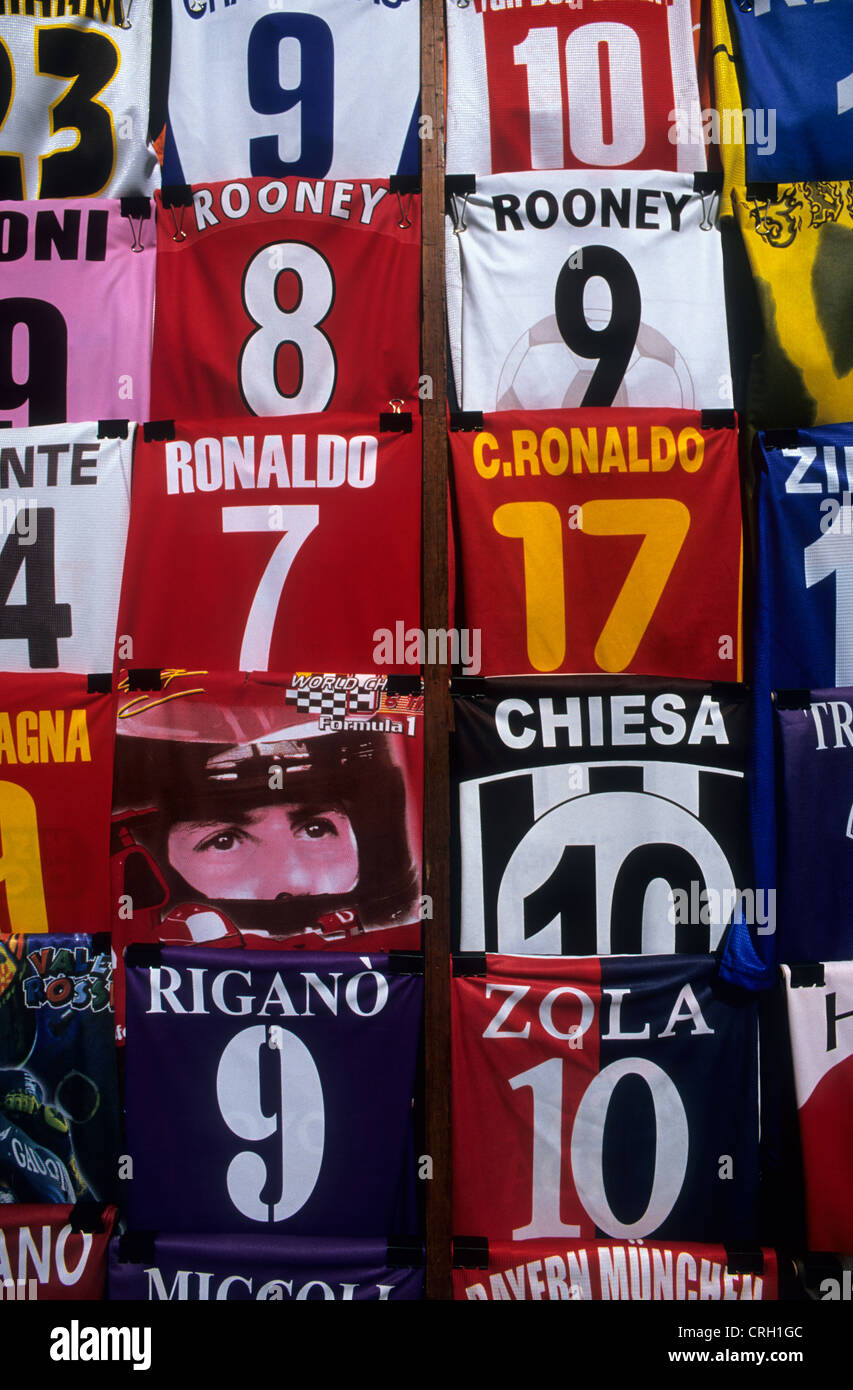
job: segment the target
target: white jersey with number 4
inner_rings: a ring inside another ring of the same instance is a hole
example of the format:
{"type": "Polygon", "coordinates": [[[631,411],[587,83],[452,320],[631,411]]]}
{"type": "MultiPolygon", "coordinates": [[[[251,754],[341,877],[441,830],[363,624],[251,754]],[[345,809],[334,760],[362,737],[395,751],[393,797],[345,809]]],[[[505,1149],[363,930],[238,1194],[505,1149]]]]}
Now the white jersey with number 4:
{"type": "Polygon", "coordinates": [[[633,171],[520,173],[477,178],[475,193],[455,196],[457,233],[448,237],[448,307],[454,371],[460,406],[465,410],[577,408],[583,406],[639,406],[690,409],[729,409],[732,399],[720,235],[712,220],[714,195],[695,193],[691,174],[633,171]]]}
{"type": "Polygon", "coordinates": [[[118,606],[128,526],[131,471],[135,426],[130,423],[126,437],[105,437],[97,422],[0,430],[0,672],[105,672],[112,671],[118,606]]]}
{"type": "Polygon", "coordinates": [[[417,0],[230,0],[172,0],[172,60],[163,185],[254,176],[332,178],[384,177],[418,171],[419,15],[417,0]]]}

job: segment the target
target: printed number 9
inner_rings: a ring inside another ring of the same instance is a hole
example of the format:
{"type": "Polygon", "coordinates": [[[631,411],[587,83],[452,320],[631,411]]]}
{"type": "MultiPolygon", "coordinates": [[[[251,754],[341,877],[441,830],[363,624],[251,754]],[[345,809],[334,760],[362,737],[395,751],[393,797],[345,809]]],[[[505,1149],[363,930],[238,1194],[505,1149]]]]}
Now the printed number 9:
{"type": "Polygon", "coordinates": [[[582,266],[573,266],[570,259],[565,262],[558,276],[555,293],[555,314],[559,331],[569,349],[580,357],[598,361],[582,401],[581,406],[612,406],[634,350],[641,321],[641,297],[637,279],[628,261],[617,251],[609,247],[593,246],[582,250],[582,266]],[[600,277],[608,285],[611,301],[609,318],[602,328],[593,328],[587,318],[584,306],[584,293],[589,280],[600,277]]]}
{"type": "Polygon", "coordinates": [[[296,1214],[310,1198],[318,1180],[322,1166],[325,1131],[324,1100],[320,1077],[311,1052],[298,1036],[281,1028],[276,1049],[268,1047],[266,1027],[258,1025],[246,1028],[231,1039],[222,1052],[216,1078],[217,1099],[223,1120],[233,1134],[256,1145],[276,1134],[280,1159],[273,1165],[280,1175],[280,1195],[273,1204],[262,1199],[270,1175],[266,1159],[257,1151],[242,1150],[227,1165],[227,1191],[235,1208],[248,1219],[268,1223],[280,1222],[296,1214]],[[261,1069],[265,1065],[278,1068],[277,1101],[273,1115],[267,1115],[263,1107],[261,1069]]]}
{"type": "Polygon", "coordinates": [[[332,33],[325,21],[315,15],[275,13],[264,16],[253,26],[248,43],[248,92],[252,108],[261,115],[278,115],[293,111],[299,113],[292,121],[282,122],[280,133],[250,139],[250,174],[266,176],[306,175],[319,178],[328,173],[333,156],[334,51],[332,33]],[[294,85],[286,86],[282,84],[282,57],[291,71],[295,65],[294,43],[284,43],[289,39],[298,44],[298,79],[294,85]]]}

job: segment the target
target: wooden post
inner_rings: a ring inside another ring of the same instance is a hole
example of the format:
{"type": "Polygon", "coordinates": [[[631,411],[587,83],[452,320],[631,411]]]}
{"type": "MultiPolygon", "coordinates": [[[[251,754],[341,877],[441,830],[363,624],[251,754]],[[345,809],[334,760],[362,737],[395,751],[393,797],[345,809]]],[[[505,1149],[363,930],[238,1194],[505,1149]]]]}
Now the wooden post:
{"type": "MultiPolygon", "coordinates": [[[[428,1184],[426,1204],[426,1290],[428,1299],[451,1298],[450,1249],[451,1228],[449,951],[450,947],[448,730],[450,709],[448,687],[449,667],[425,664],[424,892],[432,898],[433,919],[425,921],[425,1070],[427,1150],[433,1161],[433,1178],[428,1184]]],[[[422,371],[426,379],[422,410],[423,440],[422,619],[425,630],[448,627],[447,456],[444,278],[444,37],[443,0],[421,0],[422,97],[421,104],[423,326],[422,331],[422,371]]]]}

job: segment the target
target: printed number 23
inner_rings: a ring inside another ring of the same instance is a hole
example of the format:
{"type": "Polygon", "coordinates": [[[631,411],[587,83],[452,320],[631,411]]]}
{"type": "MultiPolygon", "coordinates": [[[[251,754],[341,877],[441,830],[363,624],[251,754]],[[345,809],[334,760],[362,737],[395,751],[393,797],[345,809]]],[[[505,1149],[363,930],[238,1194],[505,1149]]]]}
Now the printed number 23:
{"type": "MultiPolygon", "coordinates": [[[[676,562],[690,526],[690,509],[674,498],[596,499],[582,505],[579,529],[590,535],[640,535],[644,537],[595,645],[594,658],[601,670],[615,673],[625,670],[634,658],[676,562]]],[[[555,671],[564,663],[566,646],[565,579],[561,514],[555,504],[539,501],[506,503],[495,510],[492,524],[499,535],[522,540],[523,553],[528,660],[537,671],[555,671]]]]}

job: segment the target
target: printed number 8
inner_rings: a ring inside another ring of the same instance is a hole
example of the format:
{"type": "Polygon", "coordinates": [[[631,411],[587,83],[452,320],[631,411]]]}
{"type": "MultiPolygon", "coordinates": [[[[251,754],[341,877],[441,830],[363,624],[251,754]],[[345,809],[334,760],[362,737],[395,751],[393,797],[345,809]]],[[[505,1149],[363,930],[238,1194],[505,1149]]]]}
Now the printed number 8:
{"type": "Polygon", "coordinates": [[[329,262],[315,249],[301,242],[281,242],[259,250],[247,264],[242,291],[244,307],[257,328],[244,342],[238,365],[241,394],[249,409],[257,416],[323,411],[330,404],[336,385],[336,359],[332,344],[319,326],[329,314],[335,297],[335,282],[329,262]],[[295,390],[290,394],[279,389],[279,353],[284,345],[292,345],[298,355],[299,369],[295,390]],[[279,278],[285,275],[297,281],[293,310],[283,310],[277,297],[279,278]]]}

